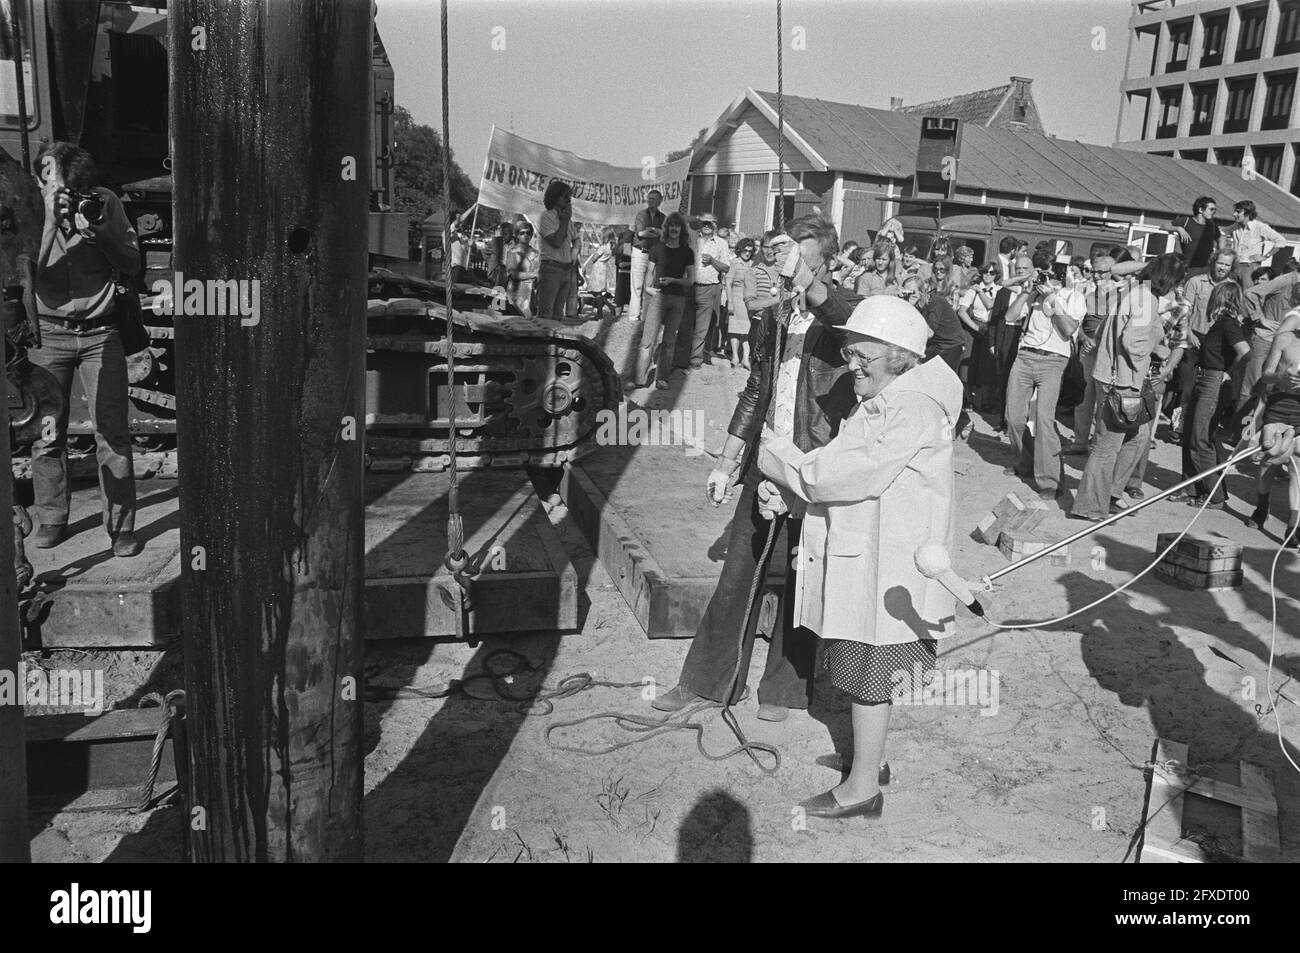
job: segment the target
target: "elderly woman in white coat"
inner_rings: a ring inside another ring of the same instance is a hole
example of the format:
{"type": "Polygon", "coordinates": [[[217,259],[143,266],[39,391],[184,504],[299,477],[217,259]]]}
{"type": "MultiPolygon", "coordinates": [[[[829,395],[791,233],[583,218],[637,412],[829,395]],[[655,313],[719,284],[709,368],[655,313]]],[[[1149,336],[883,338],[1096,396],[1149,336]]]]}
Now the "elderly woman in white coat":
{"type": "MultiPolygon", "coordinates": [[[[789,439],[767,435],[758,456],[763,473],[787,495],[807,503],[799,551],[801,566],[794,608],[796,624],[808,627],[825,641],[823,657],[833,684],[852,698],[853,762],[840,785],[802,804],[809,815],[827,817],[880,816],[883,804],[877,771],[882,762],[893,697],[910,688],[914,671],[933,671],[938,639],[953,633],[954,598],[936,581],[923,576],[913,560],[918,547],[932,542],[951,550],[954,517],[953,424],[962,406],[962,383],[944,361],[921,362],[930,331],[922,315],[908,303],[890,296],[873,296],[859,303],[845,326],[845,353],[860,402],[828,445],[802,454],[789,439]]],[[[778,510],[794,500],[770,500],[778,510]]]]}

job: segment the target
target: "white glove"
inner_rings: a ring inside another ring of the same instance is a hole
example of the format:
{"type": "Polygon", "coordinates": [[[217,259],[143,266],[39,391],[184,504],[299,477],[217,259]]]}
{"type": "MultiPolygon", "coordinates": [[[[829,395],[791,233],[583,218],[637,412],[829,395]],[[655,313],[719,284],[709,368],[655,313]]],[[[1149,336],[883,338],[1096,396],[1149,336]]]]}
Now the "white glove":
{"type": "Polygon", "coordinates": [[[776,516],[788,513],[788,508],[780,489],[770,481],[764,479],[757,488],[757,496],[760,514],[764,519],[771,520],[776,516]]]}
{"type": "Polygon", "coordinates": [[[715,507],[723,503],[727,496],[731,476],[730,472],[715,468],[710,473],[707,479],[707,495],[710,501],[715,507]]]}

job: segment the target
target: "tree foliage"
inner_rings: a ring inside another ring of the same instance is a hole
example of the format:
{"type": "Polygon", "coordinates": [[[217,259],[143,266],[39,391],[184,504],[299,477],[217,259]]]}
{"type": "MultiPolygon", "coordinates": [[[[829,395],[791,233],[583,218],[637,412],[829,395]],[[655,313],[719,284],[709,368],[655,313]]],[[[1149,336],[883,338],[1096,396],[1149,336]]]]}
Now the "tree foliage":
{"type": "MultiPolygon", "coordinates": [[[[432,127],[415,122],[407,108],[396,106],[394,112],[394,136],[396,144],[393,173],[395,211],[407,213],[413,227],[418,227],[422,221],[435,211],[443,207],[443,147],[440,135],[432,127]]],[[[451,206],[454,212],[464,210],[477,201],[477,188],[469,177],[455,161],[453,150],[451,166],[451,206]]]]}
{"type": "Polygon", "coordinates": [[[705,127],[699,130],[692,141],[691,145],[684,149],[672,150],[667,154],[666,161],[671,162],[690,156],[698,145],[702,142],[709,128],[705,127]]]}

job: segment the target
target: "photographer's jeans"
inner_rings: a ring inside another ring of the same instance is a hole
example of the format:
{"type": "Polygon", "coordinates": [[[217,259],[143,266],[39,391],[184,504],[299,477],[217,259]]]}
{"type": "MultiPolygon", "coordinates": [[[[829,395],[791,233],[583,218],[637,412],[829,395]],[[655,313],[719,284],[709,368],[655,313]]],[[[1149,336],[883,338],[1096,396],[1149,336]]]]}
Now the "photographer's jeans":
{"type": "Polygon", "coordinates": [[[41,320],[42,347],[28,352],[33,363],[48,370],[57,379],[65,399],[65,410],[55,423],[51,441],[39,440],[32,447],[32,467],[36,514],[42,526],[68,524],[71,494],[66,457],[66,440],[74,372],[79,376],[95,433],[98,476],[103,500],[103,524],[111,536],[123,531],[133,531],[136,503],[128,414],[127,367],[119,333],[114,327],[81,334],[41,320]]]}
{"type": "Polygon", "coordinates": [[[1055,411],[1068,358],[1064,356],[1037,353],[1022,348],[1016,357],[1008,377],[1006,404],[1006,421],[1013,454],[1016,459],[1015,469],[1023,476],[1032,475],[1040,491],[1056,490],[1060,485],[1063,471],[1060,456],[1060,437],[1056,428],[1055,411]],[[1031,447],[1026,438],[1026,426],[1031,398],[1036,390],[1037,397],[1035,430],[1031,447]]]}

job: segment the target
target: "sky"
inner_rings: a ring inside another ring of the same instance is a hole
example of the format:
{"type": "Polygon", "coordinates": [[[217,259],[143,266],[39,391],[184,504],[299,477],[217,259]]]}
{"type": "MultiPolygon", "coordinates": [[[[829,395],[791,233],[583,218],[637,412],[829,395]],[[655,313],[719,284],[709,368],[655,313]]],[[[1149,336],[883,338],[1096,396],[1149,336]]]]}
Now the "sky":
{"type": "MultiPolygon", "coordinates": [[[[493,123],[531,139],[617,165],[640,166],[643,158],[687,147],[700,128],[711,125],[747,87],[776,90],[776,0],[449,0],[450,141],[458,162],[477,185],[493,123]]],[[[784,92],[887,109],[892,95],[916,103],[1006,84],[1012,75],[1029,77],[1048,134],[1106,145],[1114,142],[1131,4],[1125,0],[783,0],[784,92]]],[[[376,23],[395,70],[397,104],[408,108],[416,120],[441,131],[440,0],[378,0],[376,23]]]]}

